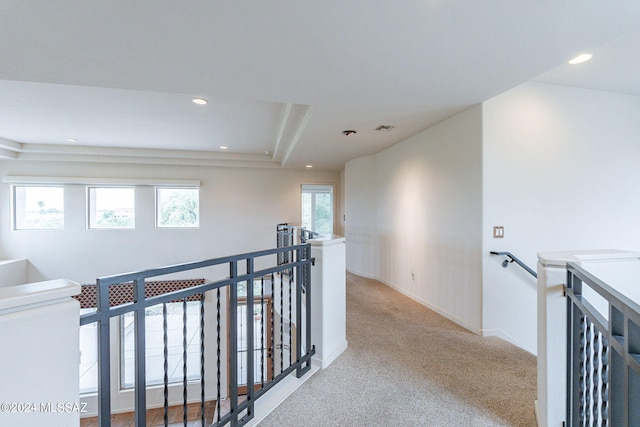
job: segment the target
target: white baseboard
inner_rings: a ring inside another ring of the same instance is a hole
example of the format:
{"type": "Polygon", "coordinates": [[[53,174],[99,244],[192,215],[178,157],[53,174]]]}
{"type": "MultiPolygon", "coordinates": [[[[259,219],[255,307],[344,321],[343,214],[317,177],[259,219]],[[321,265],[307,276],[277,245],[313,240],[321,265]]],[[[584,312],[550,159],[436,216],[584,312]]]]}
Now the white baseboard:
{"type": "Polygon", "coordinates": [[[319,368],[324,369],[328,367],[332,362],[336,360],[338,356],[346,350],[348,346],[348,342],[346,339],[340,346],[329,355],[322,359],[321,359],[315,355],[313,356],[311,361],[313,365],[319,368]]]}
{"type": "Polygon", "coordinates": [[[297,378],[294,371],[255,402],[254,411],[254,418],[247,423],[246,426],[255,427],[269,414],[284,401],[298,388],[320,369],[312,365],[310,371],[305,374],[302,378],[297,378]]]}
{"type": "Polygon", "coordinates": [[[392,284],[383,280],[376,278],[372,278],[377,280],[417,302],[422,305],[432,310],[462,327],[477,335],[482,335],[482,330],[456,317],[423,299],[392,284]]]}
{"type": "Polygon", "coordinates": [[[375,280],[379,280],[375,275],[371,275],[360,272],[347,268],[346,271],[349,273],[362,277],[375,280]]]}
{"type": "Polygon", "coordinates": [[[539,411],[538,400],[535,400],[534,403],[534,411],[536,422],[537,427],[542,427],[540,421],[539,411]]]}
{"type": "Polygon", "coordinates": [[[537,355],[517,340],[510,336],[510,335],[499,329],[483,329],[481,335],[486,337],[495,336],[504,340],[530,353],[535,356],[537,355]]]}

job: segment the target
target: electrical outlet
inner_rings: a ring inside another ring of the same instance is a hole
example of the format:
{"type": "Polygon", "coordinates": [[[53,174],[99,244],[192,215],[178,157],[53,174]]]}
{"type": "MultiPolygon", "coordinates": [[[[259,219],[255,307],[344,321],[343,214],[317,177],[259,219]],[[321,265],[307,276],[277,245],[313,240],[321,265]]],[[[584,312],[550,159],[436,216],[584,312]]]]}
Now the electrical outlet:
{"type": "Polygon", "coordinates": [[[414,281],[415,281],[415,272],[413,271],[411,271],[411,280],[414,281]]]}
{"type": "Polygon", "coordinates": [[[504,238],[504,226],[494,226],[493,229],[493,238],[504,238]]]}

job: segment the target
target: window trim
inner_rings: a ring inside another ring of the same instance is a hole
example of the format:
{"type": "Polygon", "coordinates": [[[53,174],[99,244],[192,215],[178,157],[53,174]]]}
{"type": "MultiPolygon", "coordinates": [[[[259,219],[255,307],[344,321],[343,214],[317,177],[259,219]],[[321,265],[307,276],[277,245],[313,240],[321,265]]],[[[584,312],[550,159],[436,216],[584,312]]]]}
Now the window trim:
{"type": "Polygon", "coordinates": [[[52,231],[65,231],[65,189],[64,185],[41,184],[37,184],[13,184],[10,189],[11,193],[11,231],[52,231]],[[17,209],[17,193],[16,195],[17,188],[58,188],[62,189],[62,227],[58,228],[18,228],[18,217],[16,209],[17,209]]]}
{"type": "Polygon", "coordinates": [[[155,198],[154,204],[155,218],[155,228],[164,230],[171,229],[200,229],[200,187],[198,186],[189,187],[183,186],[155,186],[154,196],[155,198]],[[182,226],[163,226],[159,224],[160,217],[159,195],[159,191],[163,189],[180,190],[196,190],[198,198],[198,225],[182,226]]]}
{"type": "Polygon", "coordinates": [[[86,197],[86,230],[124,231],[136,230],[136,187],[133,185],[87,185],[85,193],[86,197]],[[129,227],[96,227],[91,225],[92,213],[91,203],[92,205],[91,190],[94,189],[108,189],[106,188],[117,189],[133,189],[133,200],[134,202],[133,207],[134,217],[133,226],[129,227]]]}
{"type": "MultiPolygon", "coordinates": [[[[332,221],[331,234],[334,234],[336,229],[337,208],[336,197],[337,185],[334,183],[304,183],[300,185],[299,202],[300,224],[302,227],[303,221],[302,209],[303,199],[303,193],[309,193],[314,195],[317,194],[331,194],[331,205],[332,221]],[[322,187],[326,188],[331,187],[331,192],[323,191],[322,187]]],[[[317,230],[309,230],[313,232],[317,230]]]]}

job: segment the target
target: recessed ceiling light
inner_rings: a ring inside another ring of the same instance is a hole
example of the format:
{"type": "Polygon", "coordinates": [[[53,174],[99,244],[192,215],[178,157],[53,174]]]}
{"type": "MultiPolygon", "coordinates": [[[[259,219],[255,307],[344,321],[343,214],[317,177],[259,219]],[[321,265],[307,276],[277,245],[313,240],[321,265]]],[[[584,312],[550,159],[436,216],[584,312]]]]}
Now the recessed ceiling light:
{"type": "Polygon", "coordinates": [[[568,63],[572,65],[580,64],[585,62],[591,59],[592,58],[592,54],[587,53],[583,53],[570,60],[568,63]]]}
{"type": "Polygon", "coordinates": [[[192,102],[198,105],[205,105],[209,102],[206,99],[202,98],[194,98],[193,97],[192,102]]]}
{"type": "Polygon", "coordinates": [[[308,168],[312,168],[314,166],[312,165],[307,165],[304,167],[308,168]]]}
{"type": "Polygon", "coordinates": [[[357,131],[353,130],[345,130],[341,132],[346,136],[349,136],[357,133],[357,131]]]}
{"type": "Polygon", "coordinates": [[[226,146],[220,146],[219,148],[222,150],[226,150],[229,148],[226,146]]]}
{"type": "Polygon", "coordinates": [[[75,138],[66,138],[65,140],[69,142],[77,142],[77,139],[75,138]]]}

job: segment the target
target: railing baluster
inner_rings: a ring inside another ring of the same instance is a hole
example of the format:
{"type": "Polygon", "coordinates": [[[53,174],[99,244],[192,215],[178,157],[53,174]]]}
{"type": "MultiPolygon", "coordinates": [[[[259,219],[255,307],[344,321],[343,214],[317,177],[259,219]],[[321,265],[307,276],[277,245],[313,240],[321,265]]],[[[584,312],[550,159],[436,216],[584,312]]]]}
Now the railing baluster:
{"type": "Polygon", "coordinates": [[[292,356],[293,352],[292,341],[293,337],[292,336],[292,293],[293,275],[289,276],[288,297],[288,322],[289,326],[288,330],[289,340],[289,363],[288,367],[292,365],[292,356]]]}
{"type": "Polygon", "coordinates": [[[269,316],[270,320],[270,332],[269,336],[270,340],[270,347],[269,351],[270,357],[270,365],[271,371],[268,380],[271,381],[275,375],[275,356],[276,352],[275,345],[275,291],[276,281],[273,272],[271,276],[272,290],[272,303],[269,308],[270,314],[269,316]]]}
{"type": "Polygon", "coordinates": [[[579,397],[580,401],[579,410],[579,419],[582,424],[584,424],[585,398],[585,378],[584,374],[586,370],[585,363],[586,331],[586,318],[581,315],[580,318],[580,356],[579,364],[580,368],[579,387],[579,397]]]}
{"type": "Polygon", "coordinates": [[[603,336],[603,346],[601,359],[602,363],[601,377],[602,381],[601,394],[601,412],[602,426],[605,427],[608,425],[608,401],[609,369],[608,350],[609,344],[607,339],[603,336]]]}
{"type": "Polygon", "coordinates": [[[281,275],[280,286],[280,341],[279,339],[280,347],[280,373],[284,372],[284,283],[283,278],[281,275]]]}
{"type": "Polygon", "coordinates": [[[591,392],[591,375],[592,371],[591,362],[591,354],[592,350],[591,345],[592,333],[591,322],[587,319],[585,319],[586,323],[585,342],[585,354],[584,373],[585,377],[584,390],[584,397],[585,401],[584,406],[584,417],[586,425],[591,425],[591,398],[590,400],[591,392]]]}
{"type": "Polygon", "coordinates": [[[261,278],[261,287],[260,310],[260,366],[261,384],[261,388],[263,388],[265,383],[265,376],[264,372],[265,368],[265,338],[264,334],[265,330],[265,325],[264,321],[265,311],[264,307],[265,299],[265,286],[264,275],[261,278]]]}
{"type": "Polygon", "coordinates": [[[216,387],[216,392],[217,422],[220,423],[221,417],[221,291],[219,287],[216,291],[216,342],[217,346],[216,355],[216,376],[217,380],[216,387]]]}
{"type": "Polygon", "coordinates": [[[591,414],[593,418],[593,424],[598,425],[600,402],[600,395],[598,392],[600,389],[600,378],[598,374],[600,371],[600,332],[596,329],[594,324],[593,349],[593,367],[591,375],[593,384],[591,388],[591,401],[593,402],[591,406],[591,414]]]}
{"type": "Polygon", "coordinates": [[[230,294],[229,301],[230,305],[229,312],[229,354],[232,356],[228,358],[230,366],[229,367],[230,411],[232,416],[231,421],[232,426],[237,425],[238,419],[238,328],[237,317],[238,305],[238,300],[237,261],[230,261],[230,268],[229,277],[233,280],[230,286],[230,294]]]}
{"type": "Polygon", "coordinates": [[[183,364],[183,419],[184,427],[187,427],[188,413],[187,402],[188,404],[188,391],[187,386],[188,386],[187,363],[187,356],[188,344],[187,335],[188,331],[187,326],[187,298],[184,298],[183,301],[183,364]]]}
{"type": "Polygon", "coordinates": [[[163,392],[164,398],[164,426],[168,425],[168,419],[169,407],[168,403],[169,397],[169,393],[168,362],[168,334],[167,311],[167,303],[163,303],[163,373],[164,371],[163,380],[164,388],[163,392]]]}
{"type": "Polygon", "coordinates": [[[201,399],[201,422],[202,426],[205,426],[205,303],[205,296],[203,292],[200,296],[200,366],[201,399]]]}

